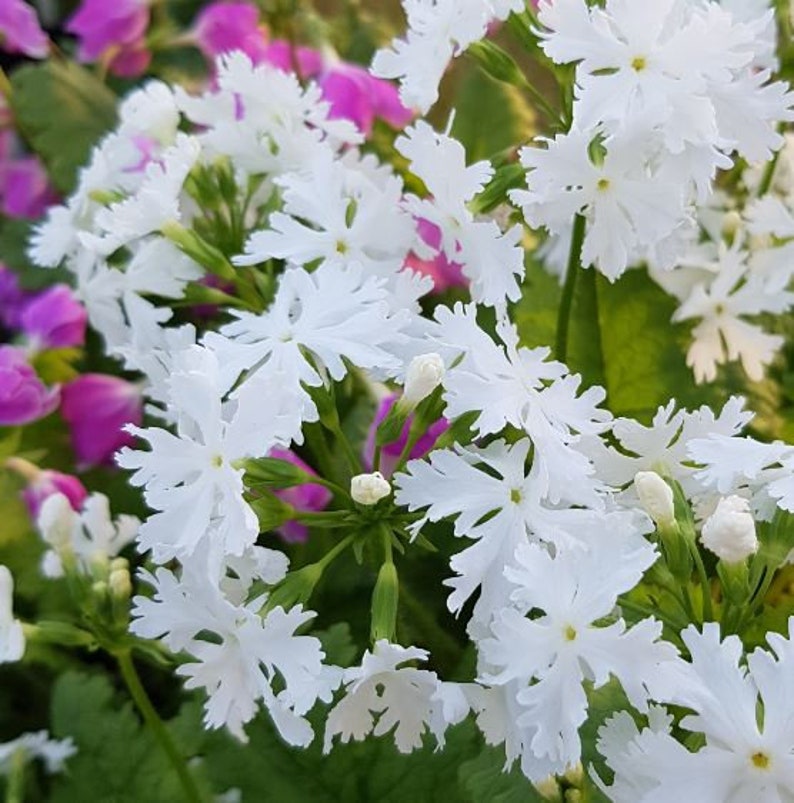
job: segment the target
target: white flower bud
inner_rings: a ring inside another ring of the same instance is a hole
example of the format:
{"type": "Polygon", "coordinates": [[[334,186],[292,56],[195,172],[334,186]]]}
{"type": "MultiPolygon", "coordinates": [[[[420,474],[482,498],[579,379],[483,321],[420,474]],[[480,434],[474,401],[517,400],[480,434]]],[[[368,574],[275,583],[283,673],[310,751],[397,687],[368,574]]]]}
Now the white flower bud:
{"type": "Polygon", "coordinates": [[[672,489],[659,474],[651,471],[642,471],[635,474],[634,483],[641,505],[658,527],[667,527],[672,525],[675,521],[674,501],[672,489]]]}
{"type": "Polygon", "coordinates": [[[407,370],[402,401],[413,409],[417,405],[434,391],[441,382],[445,373],[445,365],[440,355],[436,353],[428,353],[412,358],[407,370]]]}
{"type": "Polygon", "coordinates": [[[736,495],[720,499],[715,511],[703,525],[701,533],[701,542],[708,549],[717,555],[719,559],[727,563],[739,563],[757,551],[759,546],[756,534],[754,519],[750,511],[748,501],[736,495]]]}
{"type": "Polygon", "coordinates": [[[354,501],[362,505],[368,506],[373,505],[390,494],[392,489],[390,483],[385,479],[381,473],[376,471],[370,474],[362,474],[353,477],[351,481],[351,495],[354,501]]]}
{"type": "Polygon", "coordinates": [[[25,646],[25,638],[21,623],[13,617],[13,577],[7,567],[0,565],[0,663],[13,662],[20,660],[24,654],[25,646]]]}
{"type": "Polygon", "coordinates": [[[48,497],[42,505],[38,518],[37,525],[43,539],[55,550],[59,551],[71,546],[74,530],[78,517],[72,508],[66,496],[59,492],[48,497]]]}

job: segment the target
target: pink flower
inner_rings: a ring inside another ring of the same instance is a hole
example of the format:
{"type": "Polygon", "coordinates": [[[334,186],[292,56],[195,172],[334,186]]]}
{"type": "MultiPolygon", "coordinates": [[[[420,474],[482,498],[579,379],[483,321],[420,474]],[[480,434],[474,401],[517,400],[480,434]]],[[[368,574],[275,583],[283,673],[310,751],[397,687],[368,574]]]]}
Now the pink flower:
{"type": "Polygon", "coordinates": [[[41,381],[35,371],[28,363],[23,350],[10,346],[0,346],[0,426],[14,426],[33,422],[42,418],[54,411],[59,404],[60,394],[58,387],[47,388],[41,381]]]}
{"type": "Polygon", "coordinates": [[[30,295],[21,288],[16,274],[0,262],[0,324],[7,329],[17,331],[21,326],[21,317],[30,295]]]}
{"type": "Polygon", "coordinates": [[[83,0],[75,14],[67,21],[66,30],[79,38],[78,57],[81,61],[90,62],[109,59],[108,69],[120,77],[135,77],[144,72],[152,56],[146,48],[144,36],[150,20],[149,3],[145,0],[83,0]]]}
{"type": "Polygon", "coordinates": [[[86,374],[64,386],[61,413],[70,430],[72,446],[80,466],[85,467],[103,464],[112,465],[114,454],[125,445],[134,445],[134,438],[122,428],[129,424],[140,425],[142,420],[142,402],[140,390],[133,384],[115,376],[96,374],[86,374]]]}
{"type": "MultiPolygon", "coordinates": [[[[389,477],[393,473],[400,456],[408,441],[410,428],[413,420],[412,414],[406,422],[398,440],[386,445],[382,448],[379,469],[384,476],[389,477]]],[[[364,461],[369,470],[374,469],[375,438],[376,432],[379,425],[386,417],[398,399],[399,394],[392,394],[381,401],[369,430],[364,450],[364,461]]],[[[449,428],[449,423],[446,419],[441,418],[430,426],[413,447],[409,453],[409,459],[418,459],[426,455],[434,446],[439,437],[449,428]]]]}
{"type": "Polygon", "coordinates": [[[394,128],[402,129],[413,119],[413,112],[401,104],[397,88],[393,84],[370,75],[366,69],[350,63],[341,62],[324,70],[318,80],[323,96],[331,104],[330,119],[346,119],[352,121],[364,135],[370,135],[376,118],[382,119],[394,128]]]}
{"type": "Polygon", "coordinates": [[[311,48],[299,46],[293,50],[292,45],[284,40],[272,40],[266,47],[263,61],[285,72],[293,72],[297,63],[298,73],[301,78],[308,78],[319,74],[323,67],[323,59],[319,51],[311,48]]]}
{"type": "Polygon", "coordinates": [[[199,14],[193,29],[193,35],[198,46],[210,61],[214,61],[217,56],[233,50],[241,50],[249,56],[254,64],[266,61],[267,37],[266,30],[260,25],[259,10],[254,3],[231,0],[227,2],[213,2],[206,6],[199,14]]]}
{"type": "Polygon", "coordinates": [[[2,196],[2,213],[9,217],[21,219],[35,219],[41,217],[49,206],[56,202],[58,198],[48,181],[47,175],[40,161],[35,157],[24,157],[17,159],[13,159],[0,163],[0,196],[2,196]]]}
{"type": "MultiPolygon", "coordinates": [[[[322,510],[327,506],[331,498],[331,494],[323,485],[309,483],[274,491],[275,495],[288,504],[292,505],[296,510],[304,512],[314,512],[322,510]]],[[[291,543],[306,542],[308,535],[308,528],[299,522],[289,521],[276,530],[285,542],[291,543]]],[[[291,451],[282,449],[272,449],[268,456],[289,462],[309,474],[316,475],[313,469],[291,451]]]]}
{"type": "Polygon", "coordinates": [[[42,470],[28,461],[18,457],[13,457],[6,460],[5,467],[19,474],[27,483],[26,487],[22,492],[22,497],[29,511],[31,518],[37,519],[42,505],[46,499],[57,493],[63,494],[67,499],[71,507],[78,512],[81,508],[83,501],[87,498],[88,492],[78,478],[53,470],[42,470]]]}
{"type": "Polygon", "coordinates": [[[27,302],[20,316],[20,327],[29,340],[35,351],[44,348],[64,348],[84,345],[87,317],[86,310],[76,299],[68,286],[59,283],[36,295],[27,302]]]}
{"type": "MultiPolygon", "coordinates": [[[[423,259],[415,254],[410,254],[406,260],[405,267],[423,275],[430,276],[434,282],[434,292],[440,293],[452,287],[466,287],[468,283],[462,271],[462,267],[459,263],[450,262],[443,252],[439,252],[433,259],[423,259]]],[[[441,240],[441,232],[435,224],[420,218],[417,222],[417,231],[424,242],[434,250],[439,248],[441,240]]]]}
{"type": "Polygon", "coordinates": [[[49,40],[39,23],[35,10],[23,0],[1,0],[0,5],[0,48],[10,53],[21,53],[33,58],[45,58],[49,51],[49,40]]]}

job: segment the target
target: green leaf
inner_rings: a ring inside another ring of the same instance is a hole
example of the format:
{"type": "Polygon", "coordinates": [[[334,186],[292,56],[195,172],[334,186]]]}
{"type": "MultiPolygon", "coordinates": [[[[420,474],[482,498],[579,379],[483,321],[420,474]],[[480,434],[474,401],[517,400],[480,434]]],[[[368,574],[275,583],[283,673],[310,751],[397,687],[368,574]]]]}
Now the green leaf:
{"type": "Polygon", "coordinates": [[[46,165],[50,178],[60,192],[69,193],[75,186],[78,168],[87,162],[92,147],[102,135],[114,126],[116,121],[116,97],[95,75],[73,62],[51,60],[40,64],[24,66],[14,71],[11,77],[12,91],[11,104],[17,124],[22,134],[46,165]]]}
{"type": "Polygon", "coordinates": [[[461,764],[458,773],[459,781],[466,800],[472,803],[532,803],[544,800],[533,785],[522,773],[516,763],[507,774],[503,771],[505,759],[503,748],[485,747],[477,757],[461,764]]]}

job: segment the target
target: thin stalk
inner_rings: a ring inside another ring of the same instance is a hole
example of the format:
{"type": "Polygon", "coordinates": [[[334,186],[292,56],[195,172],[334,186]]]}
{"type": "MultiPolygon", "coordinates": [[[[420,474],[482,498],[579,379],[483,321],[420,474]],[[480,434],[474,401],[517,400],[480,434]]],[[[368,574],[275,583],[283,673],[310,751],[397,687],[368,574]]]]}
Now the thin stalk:
{"type": "Polygon", "coordinates": [[[10,103],[13,93],[13,89],[9,79],[4,70],[0,66],[0,94],[10,103]]]}
{"type": "Polygon", "coordinates": [[[702,590],[703,599],[702,604],[703,621],[713,621],[714,617],[711,594],[711,588],[707,574],[700,554],[696,544],[692,544],[691,548],[702,590]]]}
{"type": "Polygon", "coordinates": [[[692,623],[696,623],[697,619],[693,602],[689,587],[689,585],[683,586],[683,598],[688,617],[692,623]]]}
{"type": "Polygon", "coordinates": [[[11,762],[10,771],[8,777],[5,799],[6,803],[24,803],[25,769],[26,771],[27,758],[25,750],[19,747],[11,757],[11,762]]]}
{"type": "Polygon", "coordinates": [[[167,756],[178,776],[184,792],[186,800],[192,803],[202,803],[202,796],[188,768],[185,760],[150,700],[141,682],[128,649],[115,653],[122,676],[135,703],[147,725],[167,756]]]}
{"type": "Polygon", "coordinates": [[[355,538],[355,535],[349,535],[337,544],[316,563],[321,567],[323,571],[340,555],[351,545],[355,538]]]}
{"type": "Polygon", "coordinates": [[[581,214],[577,214],[574,224],[564,287],[563,288],[557,322],[555,353],[556,359],[562,362],[566,362],[568,346],[570,321],[577,278],[578,274],[581,269],[581,257],[583,244],[586,231],[586,220],[581,214]]]}
{"type": "Polygon", "coordinates": [[[360,473],[361,469],[361,462],[352,445],[344,433],[338,420],[334,420],[330,428],[336,440],[339,444],[349,466],[351,476],[360,473]]]}

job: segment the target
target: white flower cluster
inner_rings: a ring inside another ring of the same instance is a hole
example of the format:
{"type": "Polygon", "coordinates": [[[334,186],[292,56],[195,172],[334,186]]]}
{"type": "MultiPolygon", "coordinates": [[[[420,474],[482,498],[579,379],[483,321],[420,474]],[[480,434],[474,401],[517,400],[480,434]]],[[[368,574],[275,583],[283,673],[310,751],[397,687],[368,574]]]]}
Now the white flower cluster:
{"type": "Polygon", "coordinates": [[[718,170],[732,167],[734,153],[752,162],[766,161],[783,142],[775,126],[792,118],[792,96],[784,82],[770,82],[771,70],[758,64],[759,54],[768,54],[772,9],[758,15],[738,13],[713,1],[669,0],[647,4],[609,0],[602,7],[589,7],[585,0],[542,0],[539,10],[543,51],[556,64],[576,64],[575,97],[570,131],[522,151],[529,189],[511,193],[529,223],[568,243],[574,216],[580,214],[588,221],[581,258],[613,281],[629,267],[647,259],[671,269],[694,227],[694,204],[706,202],[718,170]]]}

